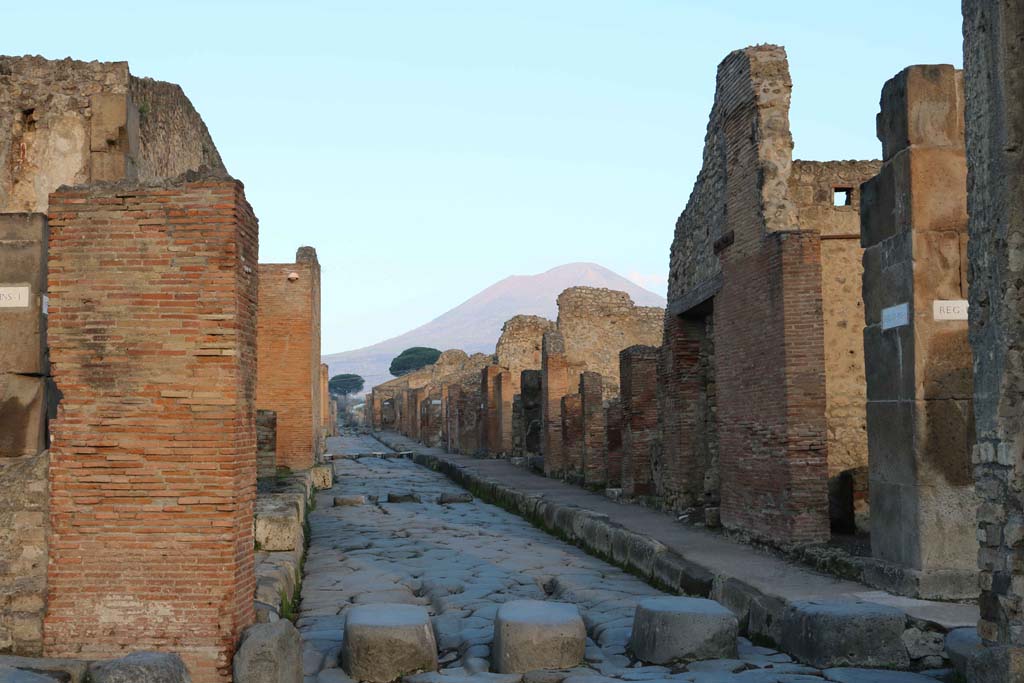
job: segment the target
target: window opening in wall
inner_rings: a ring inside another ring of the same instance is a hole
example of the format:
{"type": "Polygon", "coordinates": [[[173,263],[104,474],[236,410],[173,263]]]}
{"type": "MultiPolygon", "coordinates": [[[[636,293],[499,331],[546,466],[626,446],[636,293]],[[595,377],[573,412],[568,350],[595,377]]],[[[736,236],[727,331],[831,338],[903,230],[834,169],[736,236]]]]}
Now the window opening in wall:
{"type": "Polygon", "coordinates": [[[852,195],[853,189],[848,187],[838,187],[834,189],[834,206],[850,206],[852,203],[852,195]]]}

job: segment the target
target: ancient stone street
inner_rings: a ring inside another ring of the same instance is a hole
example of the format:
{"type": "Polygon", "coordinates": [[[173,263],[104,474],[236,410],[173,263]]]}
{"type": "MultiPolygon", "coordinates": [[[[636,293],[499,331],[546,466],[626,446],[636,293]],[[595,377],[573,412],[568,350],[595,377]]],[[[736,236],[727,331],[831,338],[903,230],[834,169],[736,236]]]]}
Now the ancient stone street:
{"type": "Polygon", "coordinates": [[[704,682],[755,681],[789,683],[824,680],[929,683],[935,680],[924,675],[834,668],[824,671],[796,663],[788,655],[738,639],[736,657],[668,667],[642,665],[627,648],[639,599],[665,594],[626,572],[540,530],[518,516],[477,499],[441,504],[440,500],[467,500],[466,491],[443,476],[397,455],[371,436],[330,438],[329,452],[363,457],[334,459],[334,487],[317,493],[316,509],[309,516],[311,532],[297,625],[303,640],[303,667],[307,683],[344,682],[348,679],[339,662],[346,612],[355,604],[402,603],[426,606],[432,618],[442,671],[406,677],[412,683],[474,680],[506,683],[520,680],[520,675],[490,674],[495,613],[500,605],[513,600],[528,599],[573,603],[579,607],[587,628],[585,664],[571,669],[527,674],[527,680],[596,683],[610,679],[629,681],[689,681],[704,682]],[[333,506],[334,498],[356,503],[361,497],[364,503],[333,506]],[[388,452],[388,457],[373,457],[374,453],[388,452]]]}

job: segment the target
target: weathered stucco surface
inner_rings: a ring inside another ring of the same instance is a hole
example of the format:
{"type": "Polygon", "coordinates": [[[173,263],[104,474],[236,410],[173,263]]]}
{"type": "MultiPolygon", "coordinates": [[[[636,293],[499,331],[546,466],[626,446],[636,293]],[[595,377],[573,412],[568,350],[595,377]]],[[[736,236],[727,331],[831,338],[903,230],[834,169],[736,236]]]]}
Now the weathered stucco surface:
{"type": "Polygon", "coordinates": [[[148,181],[173,177],[204,165],[218,171],[226,170],[204,123],[178,85],[133,77],[126,62],[84,62],[68,59],[53,61],[38,57],[0,57],[0,212],[46,211],[48,195],[62,185],[74,185],[95,181],[127,179],[148,181]]]}

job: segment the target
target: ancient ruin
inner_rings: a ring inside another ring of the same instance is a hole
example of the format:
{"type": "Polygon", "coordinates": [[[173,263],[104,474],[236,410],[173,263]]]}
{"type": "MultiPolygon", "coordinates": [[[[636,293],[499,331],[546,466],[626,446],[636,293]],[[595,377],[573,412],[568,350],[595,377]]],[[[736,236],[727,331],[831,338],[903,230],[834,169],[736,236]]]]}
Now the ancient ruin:
{"type": "Polygon", "coordinates": [[[699,174],[672,233],[666,308],[638,306],[626,291],[571,285],[557,296],[557,320],[518,314],[506,321],[491,353],[446,349],[434,363],[368,388],[363,404],[333,394],[321,352],[321,265],[314,247],[300,246],[292,263],[259,263],[259,222],[241,181],[229,175],[204,123],[179,86],[132,76],[127,64],[0,56],[0,440],[0,681],[18,683],[153,681],[164,683],[621,683],[644,681],[898,683],[1024,681],[1024,463],[1023,277],[1021,43],[1024,1],[963,0],[964,65],[907,65],[878,86],[880,160],[796,161],[788,114],[793,87],[785,48],[765,43],[728,53],[719,65],[699,174]]]}

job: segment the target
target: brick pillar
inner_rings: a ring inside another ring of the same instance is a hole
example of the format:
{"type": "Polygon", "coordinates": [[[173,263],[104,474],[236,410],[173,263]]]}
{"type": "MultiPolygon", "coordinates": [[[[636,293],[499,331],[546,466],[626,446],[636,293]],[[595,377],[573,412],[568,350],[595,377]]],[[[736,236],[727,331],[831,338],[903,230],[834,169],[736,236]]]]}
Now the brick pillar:
{"type": "Polygon", "coordinates": [[[260,283],[258,328],[259,332],[258,357],[257,407],[276,412],[278,423],[278,464],[293,469],[304,469],[312,466],[318,453],[322,436],[320,425],[320,270],[315,251],[309,247],[302,247],[297,251],[295,263],[277,264],[259,264],[260,283]]]}
{"type": "Polygon", "coordinates": [[[622,437],[623,415],[621,398],[616,398],[608,401],[605,411],[606,434],[605,441],[605,448],[607,456],[606,467],[606,487],[611,488],[619,488],[622,484],[621,478],[622,468],[622,437]]]}
{"type": "Polygon", "coordinates": [[[714,334],[721,491],[721,523],[726,527],[743,531],[761,539],[780,544],[825,542],[829,537],[825,403],[824,326],[821,288],[820,236],[812,231],[773,231],[758,237],[744,236],[721,252],[723,285],[714,302],[714,334]]]}
{"type": "Polygon", "coordinates": [[[320,370],[319,383],[321,414],[321,431],[325,436],[333,436],[330,429],[331,423],[330,411],[329,376],[329,367],[325,364],[320,364],[320,370]]]}
{"type": "Polygon", "coordinates": [[[710,351],[712,340],[707,332],[710,315],[687,317],[670,314],[666,316],[664,338],[659,367],[659,416],[663,444],[662,467],[654,481],[657,494],[671,509],[682,509],[707,503],[717,504],[717,490],[710,496],[705,495],[705,483],[710,470],[717,470],[717,437],[714,415],[714,377],[710,351]]]}
{"type": "Polygon", "coordinates": [[[46,293],[48,227],[44,214],[0,214],[0,390],[0,560],[0,651],[37,657],[42,652],[42,625],[46,594],[48,503],[47,402],[55,393],[48,389],[49,370],[46,352],[46,317],[43,306],[46,293]]]}
{"type": "Polygon", "coordinates": [[[974,361],[974,405],[976,440],[972,456],[978,501],[977,532],[981,546],[978,556],[981,590],[979,631],[988,646],[977,659],[972,683],[989,683],[1024,680],[1024,565],[1021,561],[1022,530],[1024,526],[1024,457],[1024,370],[1020,362],[1020,350],[1024,344],[1024,274],[1021,267],[1024,246],[1024,165],[1023,161],[1024,101],[1019,95],[1024,84],[1019,49],[1024,13],[1023,1],[964,0],[964,16],[969,213],[970,339],[974,361]]]}
{"type": "Polygon", "coordinates": [[[606,423],[603,396],[603,377],[597,372],[583,372],[580,378],[579,393],[581,401],[583,436],[581,454],[584,482],[585,486],[603,487],[607,479],[606,423]]]}
{"type": "Polygon", "coordinates": [[[582,477],[582,444],[583,436],[582,407],[579,394],[569,394],[562,397],[561,402],[561,420],[562,454],[565,464],[563,475],[569,478],[576,479],[582,477]]]}
{"type": "Polygon", "coordinates": [[[543,334],[542,351],[542,400],[543,428],[542,445],[545,475],[550,476],[561,476],[566,471],[566,464],[562,451],[562,434],[561,398],[569,391],[568,361],[565,355],[564,342],[561,334],[555,331],[548,331],[543,334]]]}
{"type": "Polygon", "coordinates": [[[524,453],[528,455],[537,455],[541,454],[544,415],[543,410],[542,379],[542,372],[538,370],[523,370],[521,374],[520,388],[522,403],[522,438],[524,453]]]}
{"type": "Polygon", "coordinates": [[[651,495],[652,489],[650,459],[652,446],[657,441],[658,414],[657,397],[657,373],[659,348],[649,346],[632,346],[620,352],[620,378],[622,409],[622,441],[621,480],[623,493],[628,496],[651,495]]]}
{"type": "Polygon", "coordinates": [[[256,476],[255,406],[257,279],[257,223],[237,180],[211,178],[193,181],[179,180],[160,186],[101,185],[60,190],[51,195],[49,338],[54,379],[63,396],[52,430],[50,479],[52,539],[48,577],[49,593],[44,635],[47,656],[100,659],[153,648],[181,653],[197,683],[230,680],[232,655],[242,629],[253,622],[254,573],[253,504],[256,476]]]}
{"type": "Polygon", "coordinates": [[[256,410],[257,463],[257,478],[271,478],[276,476],[276,412],[264,410],[256,410]]]}
{"type": "Polygon", "coordinates": [[[499,413],[497,387],[498,377],[502,370],[499,366],[490,365],[481,369],[481,394],[482,398],[481,411],[481,444],[488,454],[495,455],[501,453],[501,442],[502,438],[499,413]]]}
{"type": "Polygon", "coordinates": [[[867,412],[871,501],[871,539],[873,556],[902,569],[899,573],[887,568],[879,572],[882,578],[903,575],[895,590],[927,598],[967,598],[977,596],[975,524],[963,511],[976,507],[968,455],[973,434],[971,359],[965,305],[952,303],[966,298],[967,205],[961,74],[951,66],[913,66],[900,73],[883,87],[878,133],[883,145],[884,162],[880,174],[862,186],[862,243],[864,247],[865,357],[868,394],[867,412]],[[961,311],[951,316],[944,309],[961,311]]]}
{"type": "Polygon", "coordinates": [[[493,396],[491,401],[496,413],[494,421],[495,427],[495,442],[496,448],[495,453],[507,456],[511,455],[512,449],[512,406],[514,394],[514,389],[511,371],[503,369],[494,376],[493,396]]]}

